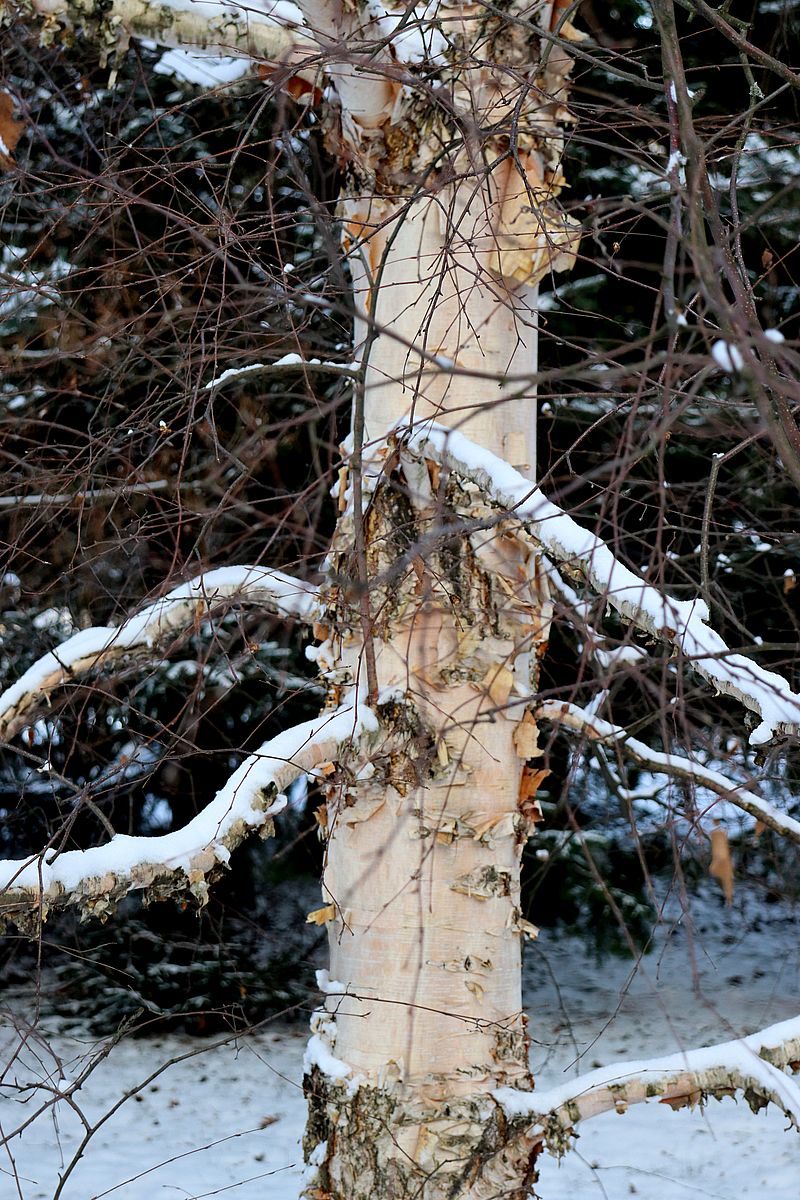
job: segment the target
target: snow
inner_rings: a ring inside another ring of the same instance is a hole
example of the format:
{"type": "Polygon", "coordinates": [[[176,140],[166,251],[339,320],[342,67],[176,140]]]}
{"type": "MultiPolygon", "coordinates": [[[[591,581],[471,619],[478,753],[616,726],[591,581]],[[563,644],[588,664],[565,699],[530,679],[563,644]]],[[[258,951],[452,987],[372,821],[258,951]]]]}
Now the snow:
{"type": "Polygon", "coordinates": [[[231,379],[239,377],[253,371],[262,371],[268,369],[268,364],[260,363],[254,363],[239,367],[231,368],[224,371],[219,375],[204,385],[204,390],[210,390],[220,386],[225,382],[231,379]]]}
{"type": "Polygon", "coordinates": [[[593,655],[600,666],[605,669],[626,664],[632,664],[641,665],[642,658],[647,659],[647,652],[641,647],[632,644],[628,644],[606,649],[600,646],[593,647],[593,655]]]}
{"type": "Polygon", "coordinates": [[[303,1064],[304,1072],[309,1072],[315,1066],[319,1068],[322,1073],[334,1080],[343,1080],[349,1077],[352,1073],[348,1065],[334,1056],[326,1043],[320,1035],[314,1033],[309,1040],[304,1057],[303,1064]]]}
{"type": "Polygon", "coordinates": [[[299,354],[295,352],[289,352],[271,364],[265,363],[256,363],[228,369],[204,385],[204,390],[210,390],[218,387],[230,380],[241,376],[253,371],[266,371],[291,367],[301,367],[308,368],[319,367],[327,371],[339,371],[347,374],[356,372],[359,368],[359,362],[344,363],[328,360],[321,360],[317,358],[305,359],[299,354]]]}
{"type": "Polygon", "coordinates": [[[688,1071],[703,1072],[719,1067],[757,1080],[778,1094],[800,1129],[800,1091],[788,1076],[758,1056],[762,1048],[769,1048],[800,1036],[800,1017],[796,1017],[750,1036],[707,1047],[682,1050],[676,1053],[649,1059],[639,1059],[613,1063],[581,1075],[577,1081],[568,1081],[549,1089],[526,1092],[511,1088],[497,1088],[493,1094],[509,1117],[528,1115],[537,1117],[559,1109],[577,1096],[583,1095],[593,1089],[625,1084],[635,1079],[645,1082],[688,1071]]]}
{"type": "Polygon", "coordinates": [[[703,599],[677,600],[646,583],[618,560],[606,544],[552,503],[508,463],[458,433],[429,422],[421,422],[412,428],[402,427],[397,431],[413,451],[452,462],[454,468],[478,484],[495,502],[524,521],[549,558],[566,567],[579,568],[593,588],[623,617],[652,635],[665,638],[679,647],[686,661],[721,693],[739,700],[762,718],[749,737],[750,746],[764,746],[780,733],[795,731],[800,725],[800,698],[783,678],[741,654],[733,653],[721,637],[708,625],[709,611],[703,599]]]}
{"type": "MultiPolygon", "coordinates": [[[[183,828],[158,836],[133,836],[118,834],[104,845],[56,854],[51,850],[26,861],[0,860],[0,891],[7,888],[30,888],[41,892],[77,889],[83,881],[112,874],[135,885],[134,873],[151,864],[189,873],[199,857],[211,852],[217,861],[227,862],[228,851],[221,841],[240,822],[255,830],[288,805],[284,794],[264,804],[265,793],[297,758],[317,742],[342,742],[377,729],[377,719],[364,704],[346,705],[288,729],[268,741],[246,758],[211,802],[183,828]]],[[[298,766],[293,775],[300,774],[304,767],[298,766]]]]}
{"type": "Polygon", "coordinates": [[[437,21],[439,6],[435,0],[428,4],[398,10],[387,8],[378,0],[368,0],[366,9],[383,38],[391,41],[392,51],[397,60],[408,65],[427,63],[434,65],[444,65],[449,44],[437,21]]]}
{"type": "Polygon", "coordinates": [[[25,247],[8,242],[0,248],[0,271],[3,281],[3,290],[0,296],[0,323],[11,317],[18,319],[36,316],[40,310],[58,301],[59,295],[57,283],[70,274],[72,268],[69,262],[59,257],[55,258],[43,268],[33,269],[29,266],[29,253],[25,247]]]}
{"type": "MultiPolygon", "coordinates": [[[[301,1088],[306,1029],[274,1021],[251,1035],[222,1041],[173,1035],[120,1041],[73,1094],[71,1101],[96,1122],[133,1089],[137,1090],[94,1134],[65,1186],[61,1200],[150,1200],[160,1196],[194,1200],[216,1194],[243,1200],[297,1200],[304,1181],[300,1139],[306,1110],[301,1088]]],[[[673,1054],[690,1045],[717,1041],[793,1017],[800,992],[800,941],[792,914],[749,897],[729,913],[710,898],[699,903],[695,925],[675,914],[662,925],[654,952],[642,960],[633,979],[630,960],[608,959],[600,964],[582,942],[546,930],[526,950],[525,985],[534,1069],[542,1089],[558,1088],[603,1063],[673,1054]]],[[[582,1124],[575,1150],[560,1161],[543,1154],[537,1193],[548,1200],[736,1200],[762,1195],[772,1200],[796,1200],[800,1142],[773,1106],[755,1117],[741,1098],[673,1112],[662,1105],[638,1104],[622,1116],[612,1111],[582,1124]]],[[[33,1031],[7,1021],[0,1025],[0,1121],[19,1177],[22,1200],[52,1200],[61,1173],[86,1133],[70,1102],[51,1092],[61,1076],[77,1085],[95,1047],[91,1038],[59,1033],[57,1020],[46,1018],[33,1031]],[[12,1132],[33,1117],[20,1138],[12,1132]]],[[[0,1167],[0,1195],[20,1198],[11,1176],[12,1160],[6,1156],[0,1167]]],[[[16,1012],[34,1005],[33,988],[9,998],[16,1012]]]]}
{"type": "Polygon", "coordinates": [[[622,727],[611,724],[595,714],[607,693],[600,691],[589,705],[582,709],[568,702],[546,701],[537,707],[540,717],[557,722],[573,718],[572,727],[584,730],[588,737],[595,736],[604,742],[621,744],[638,761],[648,765],[658,774],[661,766],[665,775],[690,778],[698,787],[705,787],[715,794],[703,812],[703,816],[718,818],[721,814],[717,796],[723,796],[752,816],[784,834],[800,845],[800,822],[765,800],[748,784],[685,756],[657,751],[632,736],[622,727]]]}
{"type": "Polygon", "coordinates": [[[0,695],[0,722],[28,697],[45,691],[70,677],[78,665],[98,659],[109,651],[126,651],[151,646],[160,638],[184,625],[188,616],[191,624],[196,619],[198,606],[208,609],[225,598],[247,600],[252,603],[266,603],[281,615],[308,618],[315,610],[318,591],[314,585],[296,580],[282,572],[254,566],[240,565],[212,570],[179,585],[118,627],[91,627],[75,634],[38,660],[12,685],[0,695]]]}
{"type": "Polygon", "coordinates": [[[241,79],[250,70],[251,62],[247,57],[215,56],[179,48],[174,48],[165,52],[153,68],[156,74],[171,75],[179,82],[212,88],[229,84],[241,79]]]}
{"type": "Polygon", "coordinates": [[[739,373],[744,368],[744,358],[738,347],[723,340],[716,340],[712,346],[711,353],[714,360],[721,369],[731,374],[739,373]]]}
{"type": "Polygon", "coordinates": [[[665,169],[665,175],[670,176],[674,171],[678,172],[680,182],[685,184],[685,173],[682,171],[686,164],[687,160],[684,154],[676,150],[671,153],[667,162],[665,169]]]}
{"type": "Polygon", "coordinates": [[[329,972],[325,969],[316,970],[316,981],[319,991],[326,995],[342,995],[346,994],[347,990],[344,984],[336,980],[331,980],[329,976],[329,972]]]}
{"type": "MultiPolygon", "coordinates": [[[[207,88],[221,87],[236,82],[250,71],[253,59],[245,53],[234,55],[220,55],[209,53],[201,49],[175,47],[165,50],[153,69],[156,73],[173,77],[179,82],[207,88]]],[[[289,0],[249,0],[248,4],[226,3],[221,0],[169,0],[169,7],[179,11],[206,12],[210,29],[217,29],[223,35],[221,43],[225,44],[224,29],[228,21],[239,22],[249,14],[268,17],[266,24],[282,28],[301,28],[304,24],[304,18],[300,8],[289,0]]],[[[143,38],[143,45],[154,49],[157,43],[143,38]]]]}

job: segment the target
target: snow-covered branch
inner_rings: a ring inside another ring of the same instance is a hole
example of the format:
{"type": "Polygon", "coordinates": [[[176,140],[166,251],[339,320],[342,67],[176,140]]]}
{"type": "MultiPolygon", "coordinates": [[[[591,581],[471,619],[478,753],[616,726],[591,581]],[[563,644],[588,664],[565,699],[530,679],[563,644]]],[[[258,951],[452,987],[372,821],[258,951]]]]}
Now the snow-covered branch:
{"type": "Polygon", "coordinates": [[[316,372],[354,377],[360,368],[357,362],[342,363],[330,360],[321,360],[317,358],[306,359],[294,352],[289,352],[273,363],[253,363],[227,369],[204,385],[204,390],[215,390],[227,383],[254,372],[261,373],[282,373],[297,370],[316,372]]]}
{"type": "Polygon", "coordinates": [[[797,735],[800,731],[800,697],[782,676],[731,650],[721,636],[708,626],[709,612],[703,599],[683,601],[672,598],[635,575],[615,557],[607,545],[556,506],[508,463],[454,431],[426,422],[410,429],[401,427],[395,432],[414,453],[434,459],[477,486],[491,504],[519,519],[547,555],[570,573],[585,580],[619,615],[650,635],[673,644],[687,662],[721,694],[736,700],[759,716],[760,722],[749,736],[751,746],[767,745],[777,735],[797,735]]]}
{"type": "Polygon", "coordinates": [[[720,1099],[741,1092],[755,1111],[771,1102],[778,1106],[796,1129],[800,1129],[800,1086],[785,1072],[800,1070],[800,1017],[792,1018],[744,1038],[648,1060],[621,1062],[602,1067],[545,1091],[527,1092],[511,1088],[497,1089],[493,1094],[509,1117],[530,1117],[534,1126],[541,1128],[549,1149],[562,1154],[576,1123],[609,1110],[624,1112],[630,1104],[653,1100],[676,1107],[699,1102],[712,1095],[720,1099]]]}
{"type": "Polygon", "coordinates": [[[178,586],[117,627],[105,626],[81,630],[33,664],[18,680],[0,695],[0,737],[10,738],[25,721],[25,716],[39,699],[63,684],[90,670],[96,670],[119,656],[146,651],[166,636],[191,628],[195,622],[224,601],[260,605],[279,615],[313,622],[316,616],[318,590],[315,585],[296,580],[281,572],[254,566],[235,566],[210,571],[178,586]]]}
{"type": "Polygon", "coordinates": [[[654,771],[687,780],[709,789],[737,806],[774,831],[800,844],[800,822],[785,814],[755,793],[747,784],[737,783],[718,771],[679,755],[655,751],[642,742],[630,736],[624,728],[612,724],[574,704],[557,701],[547,701],[537,705],[536,715],[595,741],[617,746],[621,752],[639,764],[654,771]]]}
{"type": "Polygon", "coordinates": [[[304,22],[299,8],[288,0],[160,0],[156,5],[149,0],[112,0],[108,3],[77,3],[73,0],[29,0],[21,9],[25,12],[32,11],[44,20],[43,37],[49,30],[56,36],[59,23],[88,32],[112,47],[121,42],[125,34],[153,40],[161,45],[194,47],[216,55],[240,55],[273,62],[296,60],[318,50],[307,29],[301,33],[304,22]]]}
{"type": "Polygon", "coordinates": [[[59,853],[53,847],[30,859],[0,861],[0,923],[11,920],[34,932],[51,908],[74,904],[84,913],[106,918],[129,891],[142,890],[148,900],[188,892],[202,904],[206,900],[209,882],[228,862],[232,851],[254,831],[266,836],[272,833],[272,817],[287,805],[283,791],[299,774],[312,772],[317,765],[337,760],[360,736],[378,729],[376,716],[363,703],[349,704],[287,730],[266,742],[240,765],[214,799],[184,828],[156,837],[117,835],[103,846],[59,853]]]}

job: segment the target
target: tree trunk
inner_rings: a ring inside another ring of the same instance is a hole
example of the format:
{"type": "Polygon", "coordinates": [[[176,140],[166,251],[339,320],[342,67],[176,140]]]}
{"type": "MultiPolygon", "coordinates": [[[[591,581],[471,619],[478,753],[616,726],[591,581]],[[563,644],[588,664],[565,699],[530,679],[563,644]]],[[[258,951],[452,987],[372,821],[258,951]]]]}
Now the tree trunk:
{"type": "Polygon", "coordinates": [[[521,937],[532,930],[520,916],[519,873],[522,848],[536,818],[535,731],[523,703],[535,690],[538,659],[546,644],[549,606],[537,563],[516,535],[513,519],[499,523],[476,491],[405,451],[401,437],[380,457],[387,430],[400,422],[436,421],[456,428],[535,478],[536,283],[547,269],[570,266],[576,234],[555,205],[561,144],[552,134],[566,66],[553,50],[545,79],[537,71],[539,41],[531,26],[449,8],[459,19],[440,86],[445,95],[424,105],[384,74],[343,73],[337,83],[343,114],[331,136],[351,165],[353,186],[342,204],[344,238],[353,281],[364,382],[355,410],[349,503],[338,526],[330,559],[329,622],[319,659],[336,703],[342,686],[361,684],[379,706],[383,733],[329,779],[326,810],[327,852],[323,887],[331,956],[325,1010],[316,1016],[306,1085],[311,1107],[305,1150],[318,1169],[307,1195],[345,1200],[523,1197],[534,1180],[535,1141],[504,1115],[491,1096],[496,1087],[532,1088],[521,994],[521,937]],[[503,66],[476,66],[470,47],[490,43],[503,66]],[[518,135],[512,146],[507,117],[516,111],[518,135]]]}

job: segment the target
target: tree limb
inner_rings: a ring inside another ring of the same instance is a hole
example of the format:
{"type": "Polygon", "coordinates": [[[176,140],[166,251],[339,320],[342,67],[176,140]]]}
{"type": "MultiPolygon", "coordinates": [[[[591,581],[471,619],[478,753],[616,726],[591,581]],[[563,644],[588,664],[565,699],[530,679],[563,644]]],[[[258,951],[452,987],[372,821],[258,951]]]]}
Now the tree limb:
{"type": "Polygon", "coordinates": [[[361,735],[377,730],[377,719],[363,703],[352,703],[284,731],[261,746],[243,762],[209,804],[182,829],[154,837],[117,835],[105,845],[60,853],[51,848],[30,859],[0,861],[0,923],[12,921],[34,934],[53,907],[76,906],[86,915],[109,917],[122,897],[134,890],[143,890],[147,901],[190,892],[201,905],[206,902],[209,882],[228,864],[231,852],[254,831],[266,837],[273,832],[272,817],[287,805],[283,790],[300,774],[312,772],[319,763],[334,761],[361,735]]]}
{"type": "Polygon", "coordinates": [[[751,815],[766,826],[800,845],[800,822],[785,814],[755,793],[749,785],[736,783],[719,772],[682,756],[653,750],[644,743],[630,736],[624,728],[610,723],[571,703],[556,701],[546,701],[536,706],[535,716],[554,722],[560,727],[582,734],[592,740],[617,746],[623,753],[641,765],[658,772],[685,779],[709,789],[751,815]]]}
{"type": "Polygon", "coordinates": [[[11,738],[25,722],[27,715],[41,697],[85,672],[107,666],[108,662],[123,655],[148,650],[165,636],[188,629],[223,601],[261,605],[283,617],[292,617],[310,622],[316,618],[318,590],[315,585],[296,580],[281,572],[253,566],[237,566],[212,570],[178,586],[117,627],[105,626],[81,630],[33,664],[18,680],[0,695],[0,737],[11,738]]]}
{"type": "Polygon", "coordinates": [[[795,1017],[740,1039],[657,1058],[611,1064],[544,1091],[526,1092],[511,1088],[497,1089],[493,1094],[509,1118],[530,1115],[535,1125],[543,1130],[543,1140],[551,1151],[561,1155],[568,1144],[576,1123],[607,1111],[625,1112],[629,1105],[654,1099],[675,1108],[698,1103],[710,1095],[720,1099],[740,1091],[755,1112],[771,1102],[778,1106],[796,1129],[800,1129],[800,1086],[784,1072],[800,1070],[800,1017],[795,1017]]]}
{"type": "MultiPolygon", "coordinates": [[[[131,36],[152,39],[161,45],[194,47],[215,55],[240,55],[273,62],[293,60],[318,52],[319,47],[306,30],[302,33],[297,27],[297,19],[283,17],[280,4],[237,3],[224,0],[201,0],[188,4],[183,0],[113,0],[109,3],[100,3],[96,0],[16,0],[11,6],[24,16],[32,13],[42,20],[42,37],[56,38],[59,24],[87,32],[95,42],[111,50],[131,36]]],[[[283,6],[283,13],[291,12],[289,6],[283,6]]]]}
{"type": "Polygon", "coordinates": [[[621,616],[651,636],[672,643],[688,663],[721,694],[734,699],[759,716],[760,723],[749,736],[751,746],[765,745],[777,735],[800,735],[800,697],[782,676],[766,669],[745,656],[731,651],[723,638],[708,626],[709,612],[703,599],[683,601],[672,598],[635,575],[615,557],[607,545],[551,502],[507,462],[469,441],[461,434],[427,422],[411,429],[399,427],[395,433],[414,452],[434,459],[477,486],[487,500],[518,519],[545,552],[571,574],[584,579],[621,616]]]}

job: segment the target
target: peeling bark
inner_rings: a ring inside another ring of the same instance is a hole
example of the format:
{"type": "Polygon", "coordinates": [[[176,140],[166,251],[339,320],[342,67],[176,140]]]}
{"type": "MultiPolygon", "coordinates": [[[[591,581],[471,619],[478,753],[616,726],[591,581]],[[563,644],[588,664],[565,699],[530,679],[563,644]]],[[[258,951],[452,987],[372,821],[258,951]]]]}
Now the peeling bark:
{"type": "Polygon", "coordinates": [[[510,1119],[518,1120],[527,1113],[550,1152],[560,1157],[569,1147],[575,1135],[575,1124],[612,1109],[623,1115],[630,1105],[654,1100],[675,1109],[701,1104],[709,1098],[723,1099],[741,1093],[754,1113],[771,1103],[780,1108],[795,1129],[800,1129],[800,1088],[791,1075],[800,1071],[800,1018],[794,1018],[737,1040],[652,1059],[625,1063],[599,1068],[550,1090],[531,1095],[501,1089],[495,1094],[510,1119]]]}
{"type": "MultiPolygon", "coordinates": [[[[326,1001],[325,1044],[346,1075],[337,1081],[314,1064],[306,1085],[312,1110],[305,1148],[320,1171],[308,1194],[360,1200],[375,1196],[471,1197],[523,1196],[533,1177],[533,1140],[500,1114],[490,1095],[495,1087],[531,1088],[521,998],[520,943],[531,928],[521,918],[519,888],[520,853],[537,815],[534,803],[519,804],[524,761],[516,735],[547,634],[548,608],[534,558],[508,528],[468,537],[462,530],[482,504],[473,488],[445,489],[438,512],[431,493],[413,492],[400,463],[374,495],[368,520],[373,631],[383,735],[371,755],[350,764],[347,780],[333,780],[328,788],[324,896],[329,905],[330,977],[338,982],[326,1001]],[[439,550],[421,561],[413,550],[439,526],[449,531],[439,550]],[[400,552],[409,560],[401,577],[381,585],[400,552]]],[[[352,684],[360,672],[362,647],[351,602],[343,588],[333,589],[327,623],[335,632],[320,655],[333,688],[352,684]]],[[[341,520],[331,564],[339,578],[351,571],[350,516],[341,520]]]]}
{"type": "Polygon", "coordinates": [[[201,906],[207,902],[209,886],[228,864],[231,852],[256,831],[262,838],[274,834],[273,817],[287,805],[283,791],[295,778],[340,755],[345,759],[363,734],[376,731],[376,721],[371,711],[357,702],[282,732],[244,760],[217,795],[187,826],[160,836],[116,836],[108,843],[85,850],[64,851],[54,844],[32,859],[0,861],[0,926],[12,922],[31,936],[36,936],[51,910],[69,905],[78,909],[83,918],[95,917],[103,921],[113,914],[119,901],[132,890],[141,891],[146,903],[167,898],[189,899],[201,906]]]}
{"type": "MultiPolygon", "coordinates": [[[[520,940],[536,932],[521,917],[519,873],[523,844],[535,824],[537,772],[526,765],[530,734],[523,701],[533,691],[549,625],[549,600],[538,558],[515,524],[496,522],[477,487],[396,452],[384,451],[377,487],[363,487],[361,453],[401,419],[465,425],[473,439],[535,478],[535,406],[533,384],[522,389],[506,377],[533,379],[537,368],[536,284],[548,271],[568,269],[577,254],[578,228],[559,206],[570,27],[561,21],[562,40],[542,39],[561,19],[550,6],[515,0],[498,8],[444,2],[419,12],[405,6],[380,14],[372,4],[301,0],[307,24],[326,53],[329,98],[323,117],[327,141],[346,173],[340,213],[354,292],[356,349],[364,370],[355,408],[351,482],[333,543],[318,655],[332,710],[370,674],[382,727],[367,749],[359,745],[340,763],[332,753],[322,823],[327,839],[322,908],[311,916],[329,928],[332,984],[311,1040],[307,1086],[311,1106],[305,1151],[318,1173],[307,1194],[318,1199],[522,1200],[531,1187],[538,1142],[492,1098],[496,1088],[532,1089],[521,990],[520,940]]],[[[284,42],[259,42],[237,20],[185,37],[182,3],[114,0],[110,8],[90,0],[29,0],[42,12],[56,12],[110,48],[132,31],[157,39],[282,56],[284,42]]]]}

